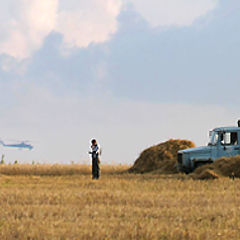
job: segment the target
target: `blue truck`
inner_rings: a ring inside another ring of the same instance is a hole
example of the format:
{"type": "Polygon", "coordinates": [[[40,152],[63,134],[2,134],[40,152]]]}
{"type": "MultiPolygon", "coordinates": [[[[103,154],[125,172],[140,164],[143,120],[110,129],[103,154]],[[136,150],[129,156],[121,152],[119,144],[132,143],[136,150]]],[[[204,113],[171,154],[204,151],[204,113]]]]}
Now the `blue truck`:
{"type": "Polygon", "coordinates": [[[184,150],[178,151],[178,163],[177,165],[180,172],[190,173],[196,168],[205,164],[213,163],[217,159],[223,157],[228,157],[235,156],[240,154],[240,119],[238,122],[238,127],[222,127],[213,129],[210,133],[210,140],[207,146],[192,148],[184,150]]]}

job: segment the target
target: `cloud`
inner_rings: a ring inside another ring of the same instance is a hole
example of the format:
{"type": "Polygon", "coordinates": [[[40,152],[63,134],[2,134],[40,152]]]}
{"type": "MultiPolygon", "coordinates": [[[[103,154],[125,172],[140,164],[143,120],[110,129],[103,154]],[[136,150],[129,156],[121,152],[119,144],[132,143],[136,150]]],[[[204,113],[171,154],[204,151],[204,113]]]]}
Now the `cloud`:
{"type": "Polygon", "coordinates": [[[62,33],[64,37],[65,44],[69,47],[87,47],[91,43],[97,43],[104,42],[109,39],[110,35],[116,32],[117,28],[117,16],[119,15],[121,8],[121,0],[88,0],[87,2],[84,0],[71,0],[66,3],[60,1],[60,8],[58,16],[58,20],[56,28],[56,31],[62,33]]]}
{"type": "Polygon", "coordinates": [[[11,56],[20,60],[29,57],[42,46],[45,38],[53,31],[63,34],[65,46],[72,47],[86,47],[91,43],[97,43],[106,41],[117,29],[117,17],[121,8],[121,0],[91,0],[87,1],[83,0],[71,0],[67,1],[59,0],[11,0],[5,1],[1,0],[0,16],[0,54],[5,54],[11,56]]]}
{"type": "Polygon", "coordinates": [[[40,0],[9,0],[7,1],[1,1],[0,16],[1,14],[0,29],[0,53],[9,55],[18,59],[26,58],[31,56],[32,52],[40,48],[42,43],[44,39],[53,29],[55,25],[56,19],[56,13],[58,4],[58,0],[40,0]]]}
{"type": "MultiPolygon", "coordinates": [[[[62,34],[64,43],[64,49],[79,48],[86,48],[92,43],[102,43],[110,39],[113,34],[118,30],[118,17],[122,9],[122,5],[128,1],[132,2],[136,10],[155,27],[157,26],[186,25],[191,25],[196,18],[205,14],[216,7],[218,0],[204,0],[200,1],[186,0],[171,0],[167,1],[159,0],[151,0],[147,1],[143,0],[70,0],[67,1],[63,0],[11,0],[5,1],[1,0],[0,19],[0,54],[6,54],[19,60],[30,57],[36,51],[41,47],[46,37],[52,32],[56,32],[62,34]]],[[[4,66],[3,69],[8,69],[8,66],[4,66]]]]}
{"type": "Polygon", "coordinates": [[[211,10],[213,10],[217,6],[218,0],[203,0],[199,1],[191,0],[151,0],[145,1],[147,0],[129,0],[135,8],[153,27],[164,26],[188,26],[192,24],[197,18],[204,15],[211,10]]]}

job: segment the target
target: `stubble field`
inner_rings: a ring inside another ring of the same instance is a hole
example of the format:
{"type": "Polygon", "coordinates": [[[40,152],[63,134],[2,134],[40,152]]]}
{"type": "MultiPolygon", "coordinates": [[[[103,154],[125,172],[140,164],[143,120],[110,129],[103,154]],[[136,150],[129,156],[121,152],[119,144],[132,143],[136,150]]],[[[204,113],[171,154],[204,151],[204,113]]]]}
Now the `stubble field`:
{"type": "Polygon", "coordinates": [[[91,180],[90,167],[84,166],[72,166],[71,172],[66,166],[58,166],[60,170],[56,173],[53,166],[0,166],[0,240],[25,239],[31,240],[56,239],[100,239],[158,239],[163,240],[212,239],[240,239],[240,180],[236,179],[234,181],[227,178],[211,181],[199,181],[193,180],[183,175],[139,175],[122,173],[128,166],[113,167],[109,166],[103,166],[101,180],[91,180]],[[31,168],[35,175],[31,175],[31,168]],[[74,172],[74,168],[79,170],[74,172]]]}

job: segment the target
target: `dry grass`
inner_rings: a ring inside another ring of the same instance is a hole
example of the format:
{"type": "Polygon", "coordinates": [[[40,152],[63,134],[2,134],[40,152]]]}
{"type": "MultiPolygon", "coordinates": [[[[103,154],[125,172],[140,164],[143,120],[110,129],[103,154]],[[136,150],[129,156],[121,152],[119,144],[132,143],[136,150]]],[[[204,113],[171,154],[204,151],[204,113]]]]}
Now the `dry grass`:
{"type": "MultiPolygon", "coordinates": [[[[91,172],[91,166],[87,165],[81,165],[75,164],[69,165],[53,164],[55,165],[45,164],[46,165],[42,164],[42,165],[38,164],[34,165],[28,164],[21,164],[7,165],[4,164],[0,165],[0,174],[16,176],[14,175],[20,175],[49,176],[60,176],[77,175],[81,174],[82,175],[89,175],[91,172]]],[[[124,172],[130,166],[122,165],[104,165],[103,169],[103,173],[108,174],[112,173],[117,174],[124,172]]]]}
{"type": "Polygon", "coordinates": [[[177,173],[177,169],[176,165],[177,161],[177,153],[179,150],[183,150],[189,148],[195,147],[194,143],[190,141],[186,140],[178,140],[170,139],[170,140],[149,148],[143,151],[135,162],[132,168],[130,168],[130,172],[139,173],[144,173],[154,171],[157,173],[177,173]]]}
{"type": "MultiPolygon", "coordinates": [[[[0,175],[0,240],[26,239],[30,240],[93,239],[117,239],[140,239],[180,240],[231,239],[235,240],[240,239],[240,210],[239,206],[240,188],[240,180],[233,181],[227,178],[210,181],[204,181],[192,180],[184,175],[154,175],[119,174],[125,169],[116,167],[107,167],[103,166],[102,177],[99,181],[91,181],[91,175],[86,171],[81,174],[58,176],[18,176],[0,175]]],[[[23,172],[19,166],[18,173],[23,172]]]]}

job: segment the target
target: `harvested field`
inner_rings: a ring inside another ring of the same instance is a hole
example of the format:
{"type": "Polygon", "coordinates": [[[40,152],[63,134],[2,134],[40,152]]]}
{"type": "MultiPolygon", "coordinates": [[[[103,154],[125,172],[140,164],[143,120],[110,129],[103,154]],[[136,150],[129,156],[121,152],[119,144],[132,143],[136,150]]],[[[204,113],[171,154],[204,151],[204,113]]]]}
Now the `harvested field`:
{"type": "Polygon", "coordinates": [[[157,173],[164,173],[166,174],[177,173],[176,162],[177,164],[177,153],[179,150],[183,150],[189,148],[195,147],[194,143],[190,141],[186,140],[175,140],[171,139],[171,140],[149,148],[143,151],[135,162],[133,166],[129,171],[135,173],[144,173],[154,171],[157,173]]]}
{"type": "MultiPolygon", "coordinates": [[[[148,239],[173,240],[182,240],[229,239],[236,240],[240,239],[240,211],[239,207],[240,187],[240,179],[233,181],[228,178],[223,178],[212,181],[203,181],[193,180],[185,175],[170,175],[134,174],[122,173],[123,167],[109,167],[102,166],[102,178],[98,181],[91,180],[90,171],[73,175],[53,176],[46,176],[0,175],[0,240],[16,239],[23,240],[54,240],[67,239],[82,240],[89,239],[98,240],[103,239],[124,240],[129,239],[144,240],[148,239]]],[[[18,173],[22,173],[20,164],[18,173]]]]}
{"type": "MultiPolygon", "coordinates": [[[[89,175],[91,172],[91,166],[87,165],[81,165],[75,164],[69,165],[53,164],[55,165],[41,164],[32,165],[30,164],[16,164],[10,165],[0,164],[0,174],[9,175],[22,175],[47,176],[58,176],[79,175],[89,175]]],[[[104,165],[103,169],[103,173],[106,174],[115,173],[120,173],[125,172],[128,167],[129,169],[129,166],[121,165],[104,165]]]]}

